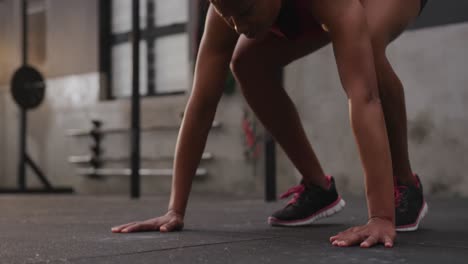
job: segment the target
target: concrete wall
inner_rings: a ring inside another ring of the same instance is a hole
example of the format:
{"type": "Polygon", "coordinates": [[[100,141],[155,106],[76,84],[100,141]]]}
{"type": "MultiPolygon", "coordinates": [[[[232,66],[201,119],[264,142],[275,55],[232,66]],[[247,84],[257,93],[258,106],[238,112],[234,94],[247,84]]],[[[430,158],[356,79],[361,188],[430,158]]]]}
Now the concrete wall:
{"type": "Polygon", "coordinates": [[[20,19],[13,19],[14,16],[19,17],[20,12],[19,7],[19,1],[6,0],[0,2],[0,20],[1,24],[0,29],[0,35],[1,39],[0,44],[0,84],[4,84],[8,83],[14,71],[20,64],[21,59],[20,54],[20,31],[18,30],[20,27],[20,19]]]}
{"type": "Polygon", "coordinates": [[[0,92],[0,176],[1,174],[0,181],[0,185],[4,184],[5,177],[4,176],[6,172],[5,158],[4,158],[6,153],[5,128],[6,124],[5,113],[5,94],[1,89],[0,92]]]}
{"type": "MultiPolygon", "coordinates": [[[[42,63],[37,64],[31,63],[35,66],[47,77],[54,77],[72,74],[78,74],[98,71],[98,8],[97,10],[98,1],[92,0],[83,0],[79,1],[71,0],[48,0],[44,2],[46,6],[46,60],[42,63]]],[[[0,59],[0,84],[4,85],[9,83],[12,73],[21,65],[21,1],[9,0],[3,0],[1,4],[4,8],[0,8],[0,12],[2,25],[0,32],[3,36],[0,45],[2,53],[0,59]]],[[[29,33],[34,36],[34,31],[29,33]]]]}
{"type": "Polygon", "coordinates": [[[51,77],[62,76],[72,74],[78,74],[98,71],[98,19],[98,10],[97,6],[99,1],[91,0],[82,0],[78,1],[74,0],[48,0],[50,14],[48,24],[54,26],[49,32],[47,48],[48,59],[45,70],[46,74],[51,77]],[[54,54],[60,54],[60,56],[54,56],[54,54]]]}
{"type": "MultiPolygon", "coordinates": [[[[468,134],[468,107],[466,103],[468,97],[466,68],[468,59],[467,45],[468,39],[468,22],[405,32],[388,50],[388,57],[405,86],[409,127],[409,147],[413,169],[420,174],[426,190],[431,193],[443,193],[468,195],[468,179],[465,175],[465,165],[468,161],[468,139],[464,135],[468,134]]],[[[326,48],[293,64],[286,69],[286,86],[297,105],[304,122],[305,128],[318,156],[327,172],[336,176],[339,188],[356,193],[363,193],[363,173],[349,122],[347,101],[339,81],[331,47],[326,48]]],[[[290,178],[295,180],[299,177],[283,154],[279,157],[281,166],[280,171],[290,171],[290,178]]]]}

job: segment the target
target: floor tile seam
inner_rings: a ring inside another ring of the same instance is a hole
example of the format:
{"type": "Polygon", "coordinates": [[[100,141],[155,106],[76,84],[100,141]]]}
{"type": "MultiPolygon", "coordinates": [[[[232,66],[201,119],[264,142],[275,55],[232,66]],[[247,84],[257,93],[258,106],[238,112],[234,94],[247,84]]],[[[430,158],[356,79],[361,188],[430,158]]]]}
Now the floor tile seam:
{"type": "Polygon", "coordinates": [[[93,256],[88,256],[69,258],[65,259],[68,261],[73,261],[89,259],[93,259],[111,257],[125,256],[129,256],[139,254],[154,253],[174,250],[185,249],[209,246],[214,246],[226,244],[232,244],[248,242],[256,241],[269,240],[280,238],[276,236],[274,237],[266,237],[251,239],[244,239],[238,240],[228,241],[213,243],[199,244],[176,247],[173,247],[157,249],[139,251],[133,252],[129,252],[117,254],[113,254],[93,256]]]}

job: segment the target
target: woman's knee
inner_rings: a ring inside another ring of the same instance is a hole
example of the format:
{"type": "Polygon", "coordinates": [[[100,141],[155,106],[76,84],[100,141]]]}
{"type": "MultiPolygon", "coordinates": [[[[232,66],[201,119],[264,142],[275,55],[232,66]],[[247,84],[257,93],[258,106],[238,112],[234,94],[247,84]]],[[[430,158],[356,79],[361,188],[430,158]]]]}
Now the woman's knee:
{"type": "Polygon", "coordinates": [[[379,92],[382,99],[396,95],[400,96],[403,91],[402,83],[394,71],[386,55],[386,47],[385,47],[374,50],[374,58],[378,84],[379,92]]]}
{"type": "Polygon", "coordinates": [[[379,40],[373,40],[372,42],[373,50],[374,64],[377,77],[379,84],[383,81],[383,80],[387,74],[388,61],[386,53],[387,46],[388,45],[379,40]]]}
{"type": "Polygon", "coordinates": [[[386,45],[382,44],[374,44],[372,45],[373,47],[374,62],[376,69],[377,70],[378,70],[383,67],[387,64],[387,49],[386,45]]]}
{"type": "Polygon", "coordinates": [[[373,45],[374,64],[377,77],[379,83],[388,81],[388,79],[393,79],[395,74],[391,65],[387,57],[387,46],[383,44],[382,44],[373,45]]]}
{"type": "Polygon", "coordinates": [[[372,89],[372,87],[360,86],[353,89],[350,89],[346,91],[347,96],[349,101],[354,104],[361,105],[365,105],[375,103],[380,103],[380,94],[378,90],[376,89],[372,89]]]}
{"type": "Polygon", "coordinates": [[[236,79],[241,83],[248,79],[250,74],[252,74],[253,71],[255,67],[255,61],[258,61],[253,56],[250,51],[246,50],[242,50],[240,51],[235,51],[231,59],[230,66],[230,68],[236,79]]]}
{"type": "Polygon", "coordinates": [[[385,48],[374,48],[373,57],[374,55],[374,64],[377,77],[377,80],[380,87],[381,82],[383,82],[387,73],[387,64],[388,62],[385,50],[385,48]]]}

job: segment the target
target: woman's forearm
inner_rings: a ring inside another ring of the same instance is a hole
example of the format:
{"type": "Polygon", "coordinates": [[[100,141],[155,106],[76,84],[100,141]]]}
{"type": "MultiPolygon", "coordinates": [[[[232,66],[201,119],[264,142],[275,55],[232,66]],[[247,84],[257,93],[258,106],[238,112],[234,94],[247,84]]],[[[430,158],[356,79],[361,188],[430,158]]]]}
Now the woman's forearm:
{"type": "Polygon", "coordinates": [[[362,162],[364,168],[369,217],[379,217],[394,221],[394,210],[393,187],[392,164],[388,139],[384,117],[379,97],[373,54],[373,49],[363,8],[357,0],[349,3],[341,12],[342,20],[330,25],[330,31],[341,80],[349,99],[350,118],[362,162]]]}
{"type": "Polygon", "coordinates": [[[174,171],[169,209],[178,213],[184,216],[193,179],[200,161],[215,114],[216,110],[215,106],[210,107],[198,105],[196,100],[190,100],[187,106],[176,146],[174,166],[174,171]]]}
{"type": "Polygon", "coordinates": [[[359,151],[365,174],[365,183],[368,206],[369,217],[381,217],[394,221],[393,181],[392,172],[392,164],[388,139],[384,117],[379,97],[375,70],[373,64],[372,48],[369,38],[366,42],[364,38],[362,43],[356,42],[353,54],[354,59],[342,64],[341,68],[347,68],[349,78],[343,78],[343,84],[348,92],[350,119],[351,123],[359,151]]]}
{"type": "Polygon", "coordinates": [[[207,16],[204,34],[200,45],[194,77],[192,92],[186,108],[180,132],[179,133],[175,152],[174,171],[169,209],[184,216],[187,205],[188,199],[192,184],[192,181],[198,167],[215,114],[218,103],[222,95],[228,70],[232,55],[238,39],[238,35],[225,22],[210,5],[207,16]]]}
{"type": "Polygon", "coordinates": [[[350,78],[343,78],[343,84],[347,90],[348,96],[350,119],[360,155],[365,174],[365,185],[369,217],[379,217],[394,221],[393,177],[392,176],[392,164],[388,139],[384,117],[382,108],[377,90],[377,83],[373,66],[373,61],[369,61],[373,58],[369,39],[369,44],[360,44],[356,43],[357,47],[354,51],[355,59],[340,67],[353,67],[349,70],[350,78]]]}
{"type": "Polygon", "coordinates": [[[376,217],[386,218],[394,223],[393,179],[391,174],[391,159],[384,119],[380,102],[378,100],[365,102],[361,102],[351,99],[349,100],[350,118],[353,130],[359,150],[365,173],[365,184],[369,218],[376,217]]]}

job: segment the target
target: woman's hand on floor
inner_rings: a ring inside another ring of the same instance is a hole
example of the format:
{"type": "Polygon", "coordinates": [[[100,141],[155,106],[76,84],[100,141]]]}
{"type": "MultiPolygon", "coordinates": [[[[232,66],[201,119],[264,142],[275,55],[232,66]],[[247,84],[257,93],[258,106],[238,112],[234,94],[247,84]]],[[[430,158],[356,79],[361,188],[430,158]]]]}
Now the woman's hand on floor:
{"type": "Polygon", "coordinates": [[[183,216],[173,211],[169,211],[163,216],[150,219],[143,221],[134,222],[114,227],[110,230],[114,233],[129,233],[133,232],[154,231],[166,232],[177,231],[182,230],[184,225],[183,216]]]}
{"type": "Polygon", "coordinates": [[[330,237],[330,242],[335,246],[343,247],[354,246],[359,244],[361,248],[368,248],[378,244],[384,244],[385,247],[389,248],[393,247],[394,242],[396,237],[396,233],[394,225],[391,221],[381,218],[371,218],[366,225],[354,227],[348,229],[343,232],[341,232],[334,236],[330,237]]]}

